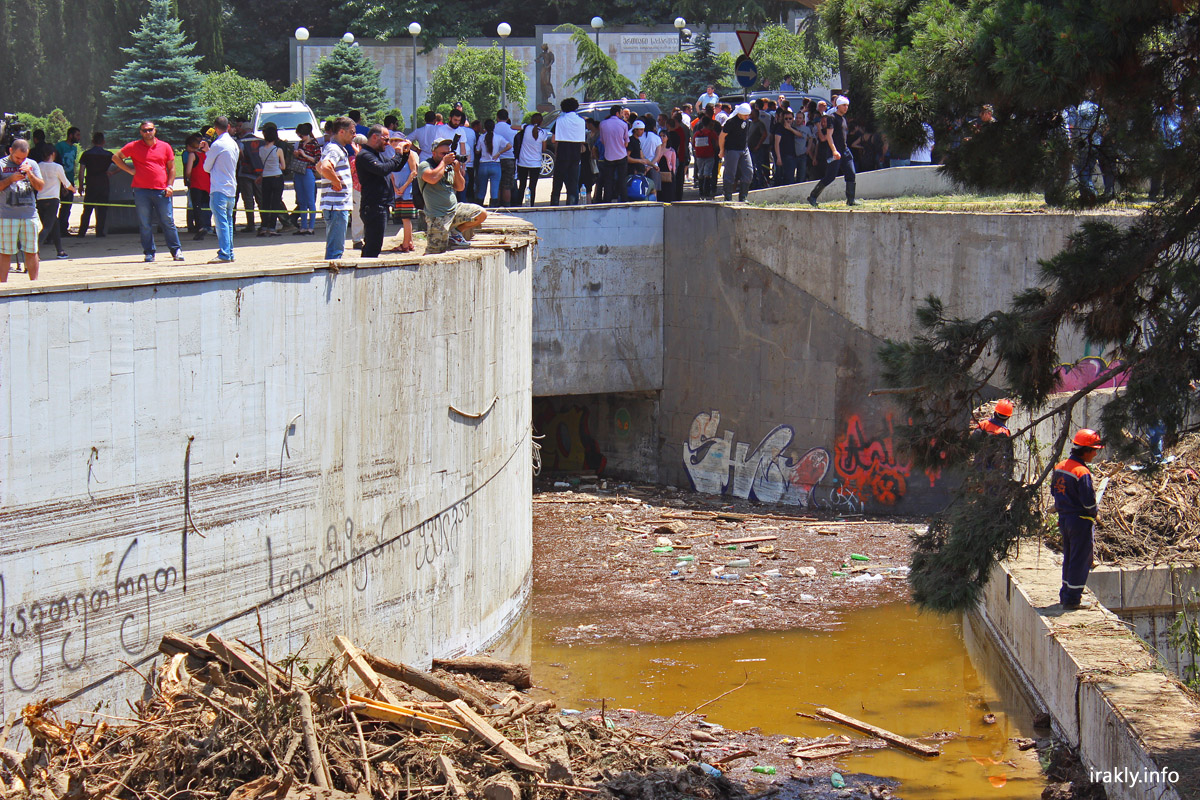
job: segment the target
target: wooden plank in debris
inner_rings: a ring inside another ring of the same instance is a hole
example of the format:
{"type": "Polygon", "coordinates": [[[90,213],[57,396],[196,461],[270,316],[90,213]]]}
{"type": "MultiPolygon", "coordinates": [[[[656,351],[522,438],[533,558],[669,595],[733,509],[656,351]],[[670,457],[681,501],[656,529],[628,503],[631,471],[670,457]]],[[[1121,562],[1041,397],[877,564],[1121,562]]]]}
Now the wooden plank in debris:
{"type": "Polygon", "coordinates": [[[715,542],[717,546],[748,544],[778,540],[778,536],[774,535],[766,535],[764,536],[758,536],[746,537],[715,542]]]}
{"type": "Polygon", "coordinates": [[[519,769],[538,774],[546,774],[546,766],[528,755],[495,729],[461,700],[455,700],[448,704],[449,708],[467,728],[480,739],[495,749],[510,763],[519,769]]]}
{"type": "Polygon", "coordinates": [[[467,797],[467,792],[465,787],[459,778],[452,761],[444,754],[438,756],[436,763],[440,772],[446,780],[446,785],[450,790],[453,797],[463,800],[467,797]]]}
{"type": "Polygon", "coordinates": [[[206,643],[219,658],[228,665],[232,674],[241,673],[248,680],[259,687],[265,687],[269,681],[265,672],[239,647],[224,640],[213,632],[207,636],[206,643]]]}
{"type": "Polygon", "coordinates": [[[201,641],[176,632],[165,632],[160,641],[159,652],[168,656],[172,656],[178,653],[183,653],[196,658],[203,662],[208,662],[218,660],[217,654],[209,647],[201,641]]]}
{"type": "Polygon", "coordinates": [[[821,716],[883,740],[914,753],[925,756],[940,756],[940,749],[910,739],[840,713],[825,707],[817,708],[817,713],[821,716]]]}
{"type": "Polygon", "coordinates": [[[789,754],[794,758],[798,760],[818,760],[828,758],[838,758],[853,753],[853,747],[846,745],[831,745],[789,754]]]}
{"type": "Polygon", "coordinates": [[[361,651],[344,636],[339,635],[334,637],[335,646],[346,656],[349,666],[358,676],[367,688],[369,693],[390,704],[397,704],[401,701],[393,692],[384,685],[380,677],[368,663],[363,659],[361,651]]]}
{"type": "MultiPolygon", "coordinates": [[[[370,699],[351,695],[352,699],[363,706],[357,713],[375,720],[389,722],[415,730],[436,733],[447,733],[460,736],[466,736],[469,730],[453,719],[440,717],[415,710],[370,699]]],[[[327,695],[321,698],[322,704],[331,707],[340,701],[327,695]]]]}
{"type": "Polygon", "coordinates": [[[478,711],[486,714],[489,710],[489,704],[463,688],[420,670],[399,662],[394,662],[364,651],[361,656],[376,672],[390,678],[403,682],[443,701],[450,701],[462,698],[478,711]]]}
{"type": "Polygon", "coordinates": [[[529,689],[532,685],[530,669],[529,665],[503,661],[485,656],[470,656],[453,659],[433,659],[433,667],[449,671],[473,674],[485,680],[500,681],[507,683],[519,689],[529,689]]]}

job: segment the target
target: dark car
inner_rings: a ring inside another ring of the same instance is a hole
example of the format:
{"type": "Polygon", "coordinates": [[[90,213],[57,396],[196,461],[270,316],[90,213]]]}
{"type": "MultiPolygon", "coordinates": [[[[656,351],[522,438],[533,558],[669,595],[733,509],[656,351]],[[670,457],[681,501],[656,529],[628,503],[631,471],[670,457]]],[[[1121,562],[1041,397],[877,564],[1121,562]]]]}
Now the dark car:
{"type": "Polygon", "coordinates": [[[739,94],[722,96],[720,102],[736,105],[742,102],[754,102],[760,99],[765,99],[777,102],[781,95],[789,101],[790,106],[797,110],[806,99],[829,101],[829,98],[809,93],[796,91],[754,91],[745,96],[739,94]]]}
{"type": "MultiPolygon", "coordinates": [[[[593,119],[598,123],[610,117],[612,106],[619,104],[623,107],[628,108],[639,117],[650,114],[657,118],[662,111],[658,104],[648,100],[634,99],[636,100],[622,100],[600,101],[581,103],[577,112],[581,117],[593,119]]],[[[552,175],[554,168],[554,155],[552,151],[548,151],[543,154],[541,177],[548,177],[552,175]]],[[[555,120],[562,114],[558,109],[544,114],[542,128],[552,134],[555,120]]]]}

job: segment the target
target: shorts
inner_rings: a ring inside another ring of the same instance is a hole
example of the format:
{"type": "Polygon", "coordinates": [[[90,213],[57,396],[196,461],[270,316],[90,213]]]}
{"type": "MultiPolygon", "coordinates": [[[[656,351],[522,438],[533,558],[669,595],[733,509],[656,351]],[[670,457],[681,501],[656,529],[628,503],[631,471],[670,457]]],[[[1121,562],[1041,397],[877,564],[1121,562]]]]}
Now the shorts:
{"type": "Polygon", "coordinates": [[[500,159],[500,186],[501,190],[511,190],[514,186],[514,179],[516,175],[516,158],[500,159]]]}
{"type": "Polygon", "coordinates": [[[19,252],[38,254],[38,239],[41,229],[38,218],[26,218],[24,219],[0,219],[0,255],[14,256],[19,252]]]}
{"type": "Polygon", "coordinates": [[[444,253],[448,249],[451,230],[464,223],[473,220],[485,211],[480,205],[459,202],[450,214],[440,217],[433,217],[426,215],[428,225],[426,254],[444,253]]]}

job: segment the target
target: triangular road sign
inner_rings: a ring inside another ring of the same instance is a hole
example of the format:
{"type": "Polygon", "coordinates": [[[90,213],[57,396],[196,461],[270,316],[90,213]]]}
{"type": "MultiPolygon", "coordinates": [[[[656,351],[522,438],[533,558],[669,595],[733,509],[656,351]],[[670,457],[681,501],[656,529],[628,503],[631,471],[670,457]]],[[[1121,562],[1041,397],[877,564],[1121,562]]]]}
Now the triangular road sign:
{"type": "Polygon", "coordinates": [[[749,56],[759,36],[759,31],[748,31],[738,30],[736,35],[744,53],[749,56]]]}

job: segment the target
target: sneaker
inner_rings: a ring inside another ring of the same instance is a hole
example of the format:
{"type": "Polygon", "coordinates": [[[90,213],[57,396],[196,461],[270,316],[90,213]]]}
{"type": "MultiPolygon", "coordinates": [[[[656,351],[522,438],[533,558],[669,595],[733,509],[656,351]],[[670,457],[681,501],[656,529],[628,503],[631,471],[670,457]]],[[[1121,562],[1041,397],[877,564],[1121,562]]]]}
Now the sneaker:
{"type": "Polygon", "coordinates": [[[296,229],[293,233],[294,236],[302,236],[308,233],[305,229],[296,229]]]}
{"type": "Polygon", "coordinates": [[[225,259],[220,257],[216,257],[207,262],[209,264],[224,264],[233,263],[233,258],[225,259]]]}
{"type": "Polygon", "coordinates": [[[847,206],[853,207],[858,205],[858,203],[854,200],[848,200],[847,202],[847,206]]]}
{"type": "Polygon", "coordinates": [[[206,235],[206,230],[202,229],[197,231],[193,237],[193,241],[202,241],[206,235]]]}
{"type": "Polygon", "coordinates": [[[149,263],[155,261],[155,254],[146,254],[144,260],[145,262],[149,263]]]}
{"type": "Polygon", "coordinates": [[[264,237],[268,235],[268,231],[264,228],[257,229],[256,235],[259,237],[264,237]]]}
{"type": "Polygon", "coordinates": [[[365,244],[361,241],[354,241],[352,247],[356,250],[362,250],[365,244]]]}
{"type": "Polygon", "coordinates": [[[65,252],[61,251],[57,253],[57,258],[60,259],[64,259],[68,258],[68,254],[65,252]]]}
{"type": "Polygon", "coordinates": [[[176,250],[172,255],[173,260],[177,262],[181,262],[185,261],[185,257],[182,250],[176,250]]]}
{"type": "Polygon", "coordinates": [[[816,198],[810,195],[807,199],[808,204],[814,208],[818,208],[818,202],[816,198]]]}
{"type": "Polygon", "coordinates": [[[450,244],[461,247],[465,247],[469,246],[468,240],[459,232],[455,231],[450,234],[449,239],[450,244]]]}
{"type": "Polygon", "coordinates": [[[267,235],[273,237],[281,236],[283,234],[279,230],[275,229],[267,229],[267,235]]]}

